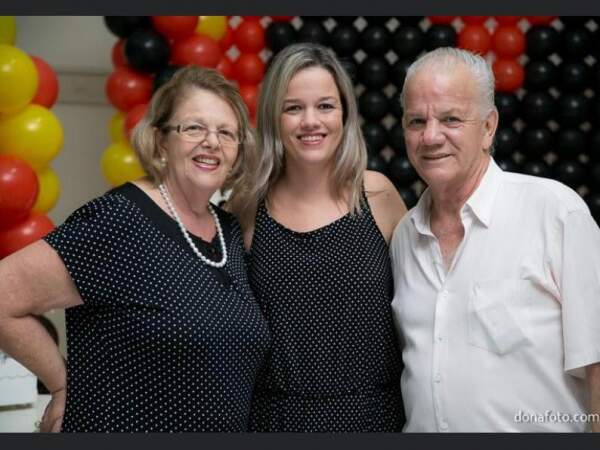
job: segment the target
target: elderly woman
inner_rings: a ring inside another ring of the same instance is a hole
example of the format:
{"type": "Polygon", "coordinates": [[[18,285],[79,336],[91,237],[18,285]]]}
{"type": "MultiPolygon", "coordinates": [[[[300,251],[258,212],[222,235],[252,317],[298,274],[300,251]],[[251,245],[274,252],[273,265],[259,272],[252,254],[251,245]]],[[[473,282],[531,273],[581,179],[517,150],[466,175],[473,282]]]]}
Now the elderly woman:
{"type": "Polygon", "coordinates": [[[148,113],[134,132],[134,146],[149,177],[118,187],[78,209],[63,225],[43,239],[0,261],[0,347],[35,373],[53,393],[42,423],[42,430],[113,432],[243,431],[247,428],[253,385],[271,339],[266,324],[248,286],[240,227],[233,217],[208,202],[216,190],[231,187],[238,179],[253,143],[245,107],[238,92],[218,72],[188,66],[178,72],[154,94],[148,113]],[[68,347],[67,368],[54,342],[32,316],[59,307],[66,308],[68,347]]]}
{"type": "Polygon", "coordinates": [[[385,176],[366,170],[366,146],[361,134],[353,88],[347,74],[331,52],[316,44],[298,44],[286,48],[275,57],[263,81],[258,110],[258,154],[249,160],[256,169],[246,171],[245,188],[234,192],[229,207],[241,218],[250,259],[249,275],[252,288],[269,323],[273,338],[273,347],[267,364],[259,377],[251,415],[251,429],[259,431],[316,432],[401,431],[403,419],[400,383],[401,360],[393,324],[391,306],[393,291],[388,245],[394,228],[406,210],[397,191],[385,176]]]}

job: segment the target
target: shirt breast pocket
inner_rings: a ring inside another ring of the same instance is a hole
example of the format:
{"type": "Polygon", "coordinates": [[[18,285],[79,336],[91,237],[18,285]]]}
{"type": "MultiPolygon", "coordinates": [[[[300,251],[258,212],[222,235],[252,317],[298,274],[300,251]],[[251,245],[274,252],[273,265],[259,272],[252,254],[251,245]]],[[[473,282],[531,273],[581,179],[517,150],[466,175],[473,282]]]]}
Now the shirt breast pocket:
{"type": "Polygon", "coordinates": [[[468,304],[468,344],[485,349],[500,355],[511,353],[531,344],[529,337],[530,333],[528,322],[531,306],[530,281],[521,279],[497,279],[473,283],[468,304]]]}

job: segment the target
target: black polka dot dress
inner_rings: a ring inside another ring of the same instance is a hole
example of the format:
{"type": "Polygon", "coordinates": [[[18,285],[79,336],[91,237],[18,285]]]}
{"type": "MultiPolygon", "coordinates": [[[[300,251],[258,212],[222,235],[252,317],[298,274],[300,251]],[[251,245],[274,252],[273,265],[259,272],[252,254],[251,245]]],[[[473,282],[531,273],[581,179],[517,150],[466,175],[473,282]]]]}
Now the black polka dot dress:
{"type": "Polygon", "coordinates": [[[251,411],[250,429],[254,431],[283,432],[400,432],[404,421],[400,389],[401,360],[391,312],[393,285],[387,245],[365,201],[362,216],[347,215],[322,228],[304,233],[292,231],[270,217],[264,203],[259,205],[250,256],[249,276],[252,288],[270,327],[273,341],[268,361],[258,380],[251,411]]]}
{"type": "MultiPolygon", "coordinates": [[[[252,392],[259,367],[263,364],[270,342],[268,327],[250,291],[246,272],[240,227],[230,214],[216,208],[226,238],[228,258],[224,269],[209,267],[194,254],[175,222],[134,184],[126,184],[83,206],[45,239],[60,255],[85,304],[66,310],[68,348],[67,375],[67,400],[62,431],[69,432],[234,432],[247,430],[252,392]]],[[[205,256],[217,261],[222,258],[218,236],[209,244],[192,235],[196,245],[205,256]]]]}

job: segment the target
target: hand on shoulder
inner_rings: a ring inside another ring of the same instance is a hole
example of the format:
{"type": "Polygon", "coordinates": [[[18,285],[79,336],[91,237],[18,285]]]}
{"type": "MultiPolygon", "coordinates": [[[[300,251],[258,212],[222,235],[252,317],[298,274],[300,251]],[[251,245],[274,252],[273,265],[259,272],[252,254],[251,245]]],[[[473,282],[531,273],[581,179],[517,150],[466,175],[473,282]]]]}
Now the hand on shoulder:
{"type": "Polygon", "coordinates": [[[379,228],[385,239],[389,243],[396,226],[407,211],[407,209],[398,191],[389,179],[384,175],[378,172],[366,170],[364,176],[364,182],[368,200],[372,213],[379,228]]]}

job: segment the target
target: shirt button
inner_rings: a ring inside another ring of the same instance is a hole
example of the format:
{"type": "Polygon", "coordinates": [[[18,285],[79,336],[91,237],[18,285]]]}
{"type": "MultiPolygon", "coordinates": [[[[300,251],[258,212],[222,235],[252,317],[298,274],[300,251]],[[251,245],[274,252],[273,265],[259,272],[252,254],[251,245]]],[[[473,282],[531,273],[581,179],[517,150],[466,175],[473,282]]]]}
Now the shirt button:
{"type": "Polygon", "coordinates": [[[448,428],[448,424],[446,422],[442,422],[441,424],[440,422],[440,429],[445,430],[449,429],[448,428]]]}
{"type": "Polygon", "coordinates": [[[443,339],[441,335],[438,335],[437,338],[437,339],[440,343],[443,339]]]}
{"type": "Polygon", "coordinates": [[[434,379],[435,382],[438,383],[440,382],[442,377],[441,376],[439,373],[437,374],[435,374],[434,379]]]}
{"type": "Polygon", "coordinates": [[[447,290],[443,290],[442,292],[442,296],[445,298],[447,297],[448,293],[448,291],[447,290]]]}

